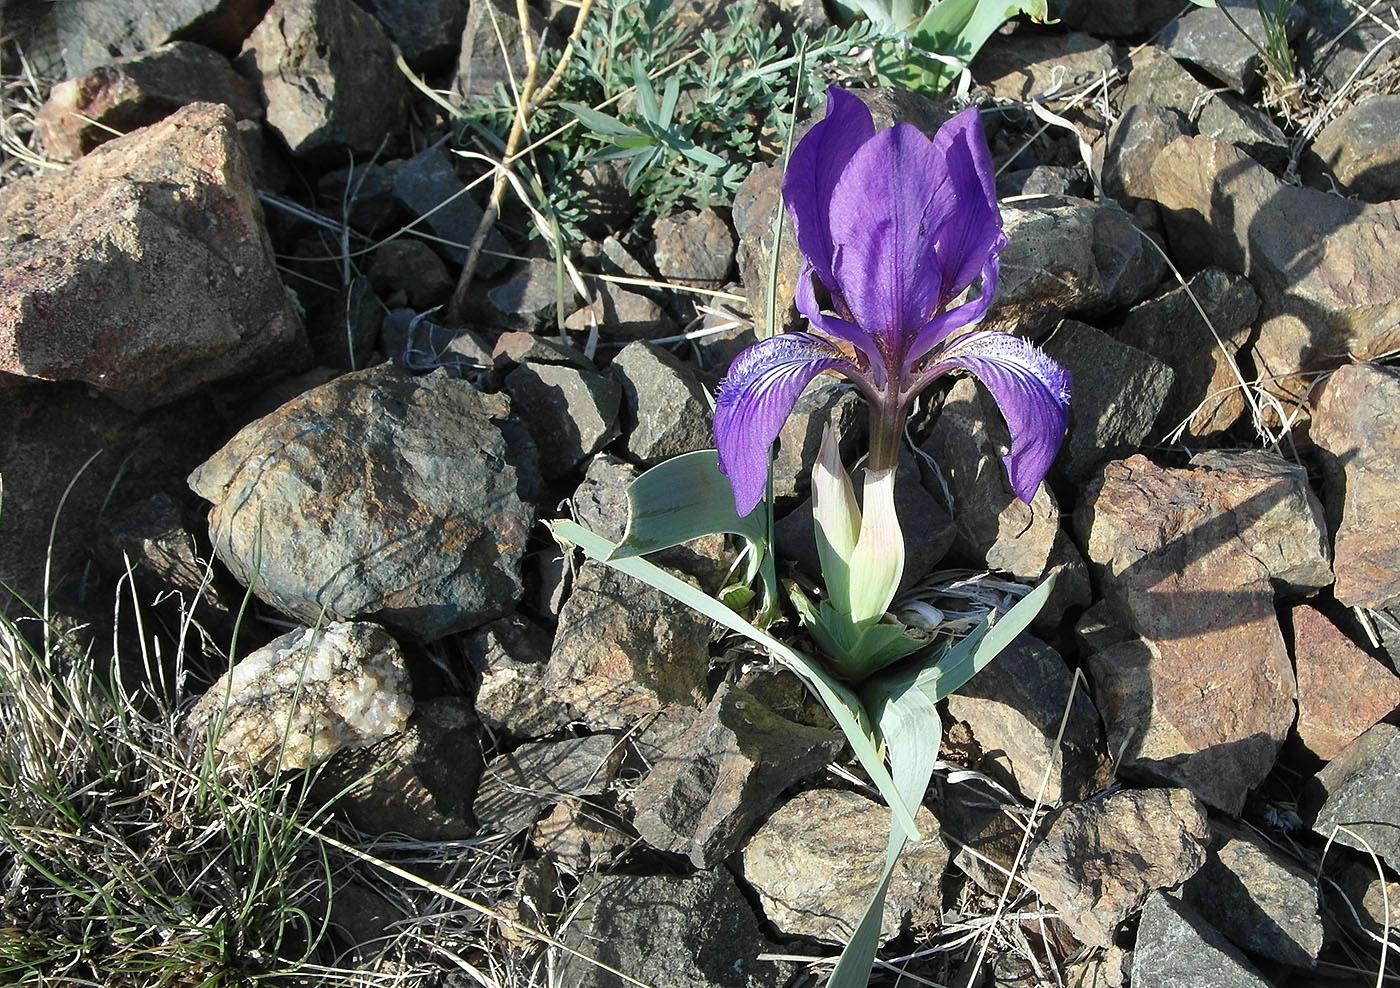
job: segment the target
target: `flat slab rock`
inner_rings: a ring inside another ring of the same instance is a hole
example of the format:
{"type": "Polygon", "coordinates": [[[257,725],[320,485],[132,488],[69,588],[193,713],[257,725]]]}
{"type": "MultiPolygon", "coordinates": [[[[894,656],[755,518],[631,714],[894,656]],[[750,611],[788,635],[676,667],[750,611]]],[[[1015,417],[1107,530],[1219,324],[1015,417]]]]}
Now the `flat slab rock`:
{"type": "Polygon", "coordinates": [[[522,592],[520,567],[535,510],[532,501],[540,485],[533,444],[503,395],[487,395],[441,371],[415,378],[388,364],[339,377],[304,394],[246,427],[189,477],[190,488],[213,503],[209,531],[218,557],[266,603],[312,624],[324,613],[333,619],[374,618],[424,641],[466,630],[508,613],[522,592]]]}
{"type": "Polygon", "coordinates": [[[1131,984],[1136,988],[1270,988],[1271,984],[1248,959],[1219,932],[1209,925],[1192,907],[1165,893],[1157,892],[1149,898],[1143,910],[1132,963],[1131,984]]]}
{"type": "Polygon", "coordinates": [[[306,335],[279,278],[248,163],[232,114],[223,106],[196,102],[151,126],[106,143],[67,170],[25,178],[0,189],[0,371],[48,380],[85,382],[132,408],[145,409],[195,392],[214,380],[263,371],[285,371],[310,358],[306,335]]]}
{"type": "Polygon", "coordinates": [[[1334,837],[1340,843],[1365,851],[1368,846],[1392,868],[1400,868],[1400,728],[1387,723],[1380,723],[1371,728],[1329,763],[1316,777],[1316,785],[1324,797],[1313,825],[1314,831],[1325,837],[1334,837]]]}

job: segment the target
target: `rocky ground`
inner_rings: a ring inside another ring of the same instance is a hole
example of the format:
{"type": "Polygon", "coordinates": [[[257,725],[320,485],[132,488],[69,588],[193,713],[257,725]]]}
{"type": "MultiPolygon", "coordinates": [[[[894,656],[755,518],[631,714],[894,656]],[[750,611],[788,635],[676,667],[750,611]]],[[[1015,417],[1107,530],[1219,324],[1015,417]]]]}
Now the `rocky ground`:
{"type": "MultiPolygon", "coordinates": [[[[490,889],[500,949],[552,955],[560,985],[624,984],[581,953],[658,987],[811,984],[859,916],[878,873],[888,816],[796,681],[680,605],[604,567],[565,556],[538,523],[569,514],[611,539],[626,525],[626,484],[648,465],[708,445],[712,385],[762,322],[772,269],[785,328],[799,259],[787,242],[771,257],[780,172],[769,155],[748,162],[733,201],[639,221],[615,175],[565,271],[509,205],[487,241],[460,327],[442,317],[490,188],[439,108],[410,83],[394,56],[459,100],[491,86],[504,65],[484,0],[112,1],[18,10],[13,27],[36,77],[55,84],[33,121],[47,167],[0,187],[0,567],[13,619],[32,600],[112,653],[112,584],[128,568],[151,605],[149,633],[187,641],[199,700],[184,729],[209,730],[234,764],[268,776],[318,765],[347,789],[335,810],[362,832],[511,847],[511,881],[490,889]],[[511,925],[555,934],[553,947],[511,925]]],[[[966,569],[1027,583],[1058,573],[1056,597],[1027,634],[946,705],[946,742],[919,845],[907,849],[890,892],[884,958],[934,984],[1186,987],[1379,983],[1382,936],[1400,908],[1400,446],[1400,34],[1400,4],[1304,0],[1287,21],[1304,84],[1263,83],[1259,53],[1212,9],[1068,0],[1053,27],[1020,24],[993,37],[971,68],[998,164],[1007,237],[998,301],[983,324],[1034,338],[1075,376],[1069,432],[1061,457],[1029,506],[1014,498],[1000,466],[1005,426],[975,381],[956,380],[921,413],[900,492],[912,589],[932,600],[966,569]]],[[[775,468],[780,543],[798,566],[812,566],[805,471],[827,420],[859,450],[864,412],[850,388],[823,378],[784,430],[775,468]]],[[[368,941],[396,918],[392,901],[360,885],[333,909],[336,943],[368,941]]],[[[717,538],[669,551],[661,561],[713,591],[728,573],[736,547],[717,538]]],[[[877,119],[936,127],[947,107],[894,91],[870,92],[877,119]]],[[[788,36],[825,29],[819,3],[765,10],[788,36]]],[[[1254,5],[1233,8],[1247,31],[1261,26],[1254,5]]]]}

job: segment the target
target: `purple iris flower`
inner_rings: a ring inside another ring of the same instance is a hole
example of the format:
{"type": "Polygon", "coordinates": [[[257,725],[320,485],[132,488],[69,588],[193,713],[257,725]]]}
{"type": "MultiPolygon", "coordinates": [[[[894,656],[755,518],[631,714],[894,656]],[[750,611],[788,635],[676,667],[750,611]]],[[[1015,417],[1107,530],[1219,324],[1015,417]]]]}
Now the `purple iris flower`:
{"type": "Polygon", "coordinates": [[[1059,448],[1068,422],[1069,375],[1062,367],[1024,340],[996,331],[960,331],[982,317],[990,305],[999,275],[999,252],[1006,243],[996,202],[993,169],[976,108],[964,111],[944,124],[933,139],[904,123],[877,132],[868,108],[856,96],[831,86],[824,118],[794,148],[782,188],[806,264],[797,285],[796,304],[814,332],[784,333],[750,346],[736,358],[717,393],[714,429],[721,470],[729,477],[740,516],[749,514],[765,494],[771,446],[803,389],[818,374],[833,370],[859,386],[871,406],[868,472],[893,471],[907,408],[919,392],[945,373],[963,369],[976,375],[994,396],[1007,422],[1013,445],[1003,458],[1016,496],[1029,503],[1059,448]],[[828,310],[819,303],[813,275],[830,297],[828,310]],[[977,296],[954,305],[977,282],[977,296]]]}

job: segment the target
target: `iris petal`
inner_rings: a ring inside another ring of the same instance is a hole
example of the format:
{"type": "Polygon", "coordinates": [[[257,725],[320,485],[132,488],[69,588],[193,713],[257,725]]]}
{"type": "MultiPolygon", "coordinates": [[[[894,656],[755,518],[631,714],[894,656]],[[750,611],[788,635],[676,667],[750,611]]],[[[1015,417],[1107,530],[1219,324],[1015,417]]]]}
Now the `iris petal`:
{"type": "Polygon", "coordinates": [[[809,130],[790,155],[782,186],[783,194],[795,226],[798,247],[828,287],[835,287],[832,275],[833,246],[831,236],[828,205],[834,187],[853,154],[876,133],[869,109],[859,98],[832,85],[828,90],[826,116],[809,130]]]}
{"type": "Polygon", "coordinates": [[[816,330],[828,336],[851,343],[865,356],[872,369],[875,387],[881,387],[884,383],[884,358],[873,338],[861,328],[838,316],[822,312],[815,295],[812,280],[812,266],[808,264],[800,276],[796,286],[795,303],[798,310],[816,330]]]}
{"type": "Polygon", "coordinates": [[[1020,499],[1029,504],[1061,445],[1067,425],[1070,377],[1066,370],[1030,343],[1002,332],[982,331],[970,333],[953,341],[941,355],[939,361],[924,372],[926,381],[954,369],[964,369],[976,375],[993,395],[1006,420],[1011,438],[1011,450],[1003,458],[1013,490],[1020,499]]]}
{"type": "Polygon", "coordinates": [[[905,366],[907,372],[937,345],[956,331],[981,319],[991,304],[999,278],[999,256],[995,252],[987,255],[981,271],[979,293],[977,297],[957,307],[940,312],[924,326],[918,332],[908,350],[905,366]]]}
{"type": "Polygon", "coordinates": [[[939,266],[944,278],[939,307],[950,303],[976,280],[988,255],[998,253],[1005,243],[1000,213],[997,207],[993,167],[977,109],[971,108],[954,116],[941,127],[933,139],[933,144],[947,171],[948,180],[939,192],[953,200],[941,208],[942,222],[934,237],[939,266]]]}
{"type": "Polygon", "coordinates": [[[736,358],[717,393],[713,427],[721,471],[728,476],[734,490],[736,509],[740,516],[747,516],[763,497],[767,483],[770,448],[804,388],[817,375],[828,369],[858,372],[849,359],[829,343],[810,333],[787,333],[761,341],[745,350],[736,358]]]}

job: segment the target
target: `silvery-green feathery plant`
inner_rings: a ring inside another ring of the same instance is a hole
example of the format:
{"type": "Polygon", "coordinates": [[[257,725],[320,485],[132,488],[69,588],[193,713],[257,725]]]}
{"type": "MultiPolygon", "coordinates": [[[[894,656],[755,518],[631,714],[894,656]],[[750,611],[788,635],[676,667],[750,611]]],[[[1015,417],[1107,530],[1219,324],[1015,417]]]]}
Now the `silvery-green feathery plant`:
{"type": "Polygon", "coordinates": [[[716,449],[677,457],[639,477],[629,492],[633,510],[628,533],[617,547],[571,522],[555,522],[555,536],[681,600],[763,646],[809,685],[842,728],[862,766],[891,806],[893,823],[882,881],[829,982],[835,988],[866,985],[876,949],[887,881],[905,841],[919,837],[913,814],[925,795],[942,736],[937,702],[961,686],[1031,621],[1051,589],[1048,580],[998,620],[991,616],[966,637],[912,635],[889,611],[904,568],[903,536],[894,505],[894,480],[907,412],[923,389],[954,370],[973,373],[994,397],[1008,425],[1012,446],[1003,458],[1014,492],[1030,502],[1065,437],[1069,396],[1069,374],[1034,346],[1009,334],[972,328],[992,304],[1005,239],[995,197],[993,168],[976,108],[954,115],[931,139],[908,123],[878,131],[863,101],[832,86],[825,115],[794,148],[783,180],[783,195],[805,263],[795,300],[810,329],[764,339],[738,355],[718,390],[714,421],[716,449]],[[810,656],[765,630],[778,607],[771,547],[770,448],[804,388],[822,373],[838,373],[853,382],[870,405],[870,427],[861,506],[829,429],[812,474],[815,531],[825,594],[816,602],[794,588],[790,600],[818,652],[810,656]],[[752,593],[712,598],[639,558],[641,554],[714,532],[739,533],[753,549],[743,583],[762,582],[752,621],[728,605],[749,603],[752,593]]]}

